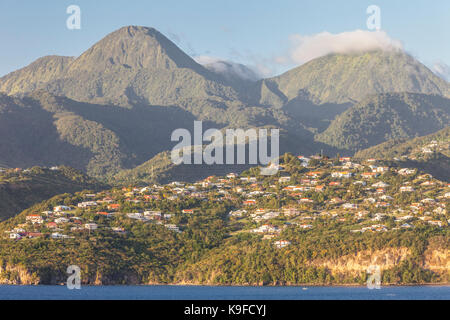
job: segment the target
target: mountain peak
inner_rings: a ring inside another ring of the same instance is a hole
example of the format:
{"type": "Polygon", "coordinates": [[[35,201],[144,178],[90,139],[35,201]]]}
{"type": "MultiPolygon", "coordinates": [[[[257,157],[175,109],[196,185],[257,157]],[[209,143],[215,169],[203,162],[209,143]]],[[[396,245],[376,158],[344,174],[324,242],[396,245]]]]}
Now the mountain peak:
{"type": "Polygon", "coordinates": [[[138,33],[152,34],[159,33],[155,28],[142,26],[130,25],[129,26],[125,26],[120,28],[117,30],[109,34],[112,35],[118,34],[119,35],[124,34],[128,34],[128,36],[132,37],[138,33]]]}
{"type": "Polygon", "coordinates": [[[188,68],[195,69],[201,67],[192,59],[178,48],[175,44],[154,28],[138,26],[125,26],[111,33],[106,36],[85,52],[70,66],[69,73],[73,72],[86,71],[92,72],[108,70],[112,68],[130,69],[131,68],[170,69],[177,68],[188,68]]]}
{"type": "Polygon", "coordinates": [[[299,93],[306,94],[317,103],[345,103],[359,101],[368,95],[389,92],[414,92],[447,96],[449,92],[449,84],[438,77],[422,64],[407,53],[397,50],[387,51],[375,50],[362,53],[342,54],[331,54],[314,59],[277,77],[266,80],[289,100],[299,97],[299,93]]]}

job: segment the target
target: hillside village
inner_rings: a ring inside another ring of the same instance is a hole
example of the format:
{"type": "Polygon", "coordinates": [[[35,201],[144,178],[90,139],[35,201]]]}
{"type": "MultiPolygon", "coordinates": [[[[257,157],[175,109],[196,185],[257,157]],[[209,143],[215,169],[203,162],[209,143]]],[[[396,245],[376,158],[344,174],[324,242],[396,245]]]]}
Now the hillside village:
{"type": "Polygon", "coordinates": [[[2,237],[13,242],[41,238],[65,241],[87,235],[92,239],[107,234],[114,237],[127,237],[133,224],[154,224],[165,228],[166,232],[182,233],[190,228],[183,217],[194,216],[202,211],[205,203],[229,203],[228,215],[225,219],[230,236],[243,233],[259,234],[262,240],[271,241],[274,248],[290,247],[291,242],[283,236],[285,230],[295,228],[303,233],[322,226],[316,222],[341,224],[347,233],[376,233],[424,227],[447,228],[450,220],[447,209],[450,199],[450,185],[412,168],[389,167],[375,159],[360,161],[347,157],[332,159],[320,156],[294,156],[287,154],[281,158],[278,175],[272,176],[260,176],[256,167],[239,175],[231,173],[224,177],[212,176],[194,183],[173,182],[167,185],[133,186],[113,189],[96,193],[84,191],[67,197],[61,202],[42,211],[28,210],[5,223],[2,237]],[[167,200],[176,205],[168,209],[167,200]]]}

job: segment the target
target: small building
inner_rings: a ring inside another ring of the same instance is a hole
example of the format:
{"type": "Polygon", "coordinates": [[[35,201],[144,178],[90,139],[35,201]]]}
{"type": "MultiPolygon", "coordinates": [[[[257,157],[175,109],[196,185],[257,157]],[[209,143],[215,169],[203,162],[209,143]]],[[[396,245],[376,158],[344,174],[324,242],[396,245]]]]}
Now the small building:
{"type": "Polygon", "coordinates": [[[95,223],[86,223],[85,225],[85,229],[90,230],[88,231],[92,231],[98,229],[98,225],[95,223]]]}
{"type": "Polygon", "coordinates": [[[286,240],[279,240],[274,242],[275,246],[280,249],[288,246],[291,245],[291,242],[286,240]]]}

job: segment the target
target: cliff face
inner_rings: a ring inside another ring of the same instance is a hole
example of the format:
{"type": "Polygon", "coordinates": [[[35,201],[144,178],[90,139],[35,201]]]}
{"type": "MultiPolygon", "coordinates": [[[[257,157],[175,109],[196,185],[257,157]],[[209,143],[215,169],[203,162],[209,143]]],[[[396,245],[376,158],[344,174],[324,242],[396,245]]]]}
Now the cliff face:
{"type": "Polygon", "coordinates": [[[36,273],[32,273],[26,268],[20,265],[0,264],[0,284],[9,285],[35,285],[39,284],[40,280],[36,273]]]}
{"type": "Polygon", "coordinates": [[[371,249],[363,250],[341,256],[317,258],[302,262],[296,259],[294,252],[287,249],[271,260],[262,256],[260,261],[253,261],[251,257],[255,257],[255,251],[251,248],[236,248],[224,256],[220,249],[214,254],[195,263],[181,268],[175,277],[177,284],[244,285],[363,285],[369,275],[379,268],[381,279],[383,285],[398,284],[448,284],[450,280],[450,257],[446,237],[438,237],[429,240],[428,245],[421,250],[420,247],[386,247],[382,249],[371,249]],[[260,265],[255,270],[255,265],[260,265]]]}
{"type": "Polygon", "coordinates": [[[408,248],[385,248],[387,249],[373,251],[369,250],[361,251],[353,255],[346,255],[338,258],[329,260],[317,260],[312,263],[313,266],[320,267],[325,267],[330,270],[332,274],[349,273],[355,274],[368,271],[366,270],[371,266],[380,266],[381,271],[395,267],[397,265],[401,262],[407,259],[411,252],[408,248]]]}
{"type": "Polygon", "coordinates": [[[443,237],[439,237],[431,240],[429,245],[424,253],[424,268],[440,274],[444,276],[450,282],[450,250],[448,244],[448,240],[443,237]]]}
{"type": "Polygon", "coordinates": [[[426,256],[427,254],[425,261],[425,268],[432,270],[441,271],[445,271],[449,272],[450,268],[450,250],[447,250],[444,249],[440,250],[431,250],[427,251],[426,256]]]}
{"type": "MultiPolygon", "coordinates": [[[[27,268],[21,265],[3,264],[0,263],[0,285],[36,285],[40,284],[51,285],[58,285],[65,284],[69,276],[56,270],[52,273],[40,276],[38,272],[34,272],[27,268]]],[[[143,284],[138,275],[132,272],[126,272],[115,277],[110,275],[102,274],[99,270],[97,273],[89,274],[88,275],[81,273],[82,285],[117,285],[121,284],[136,285],[143,284]]]]}

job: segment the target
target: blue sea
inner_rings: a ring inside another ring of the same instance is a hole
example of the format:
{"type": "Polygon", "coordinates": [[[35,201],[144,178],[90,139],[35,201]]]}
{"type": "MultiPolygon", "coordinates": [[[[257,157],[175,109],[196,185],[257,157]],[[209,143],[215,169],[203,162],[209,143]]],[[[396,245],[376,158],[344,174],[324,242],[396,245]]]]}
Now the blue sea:
{"type": "Polygon", "coordinates": [[[194,286],[85,286],[78,290],[70,290],[64,286],[0,286],[0,300],[75,300],[209,300],[406,300],[450,300],[450,286],[421,286],[387,287],[371,290],[365,287],[238,287],[194,286]]]}

